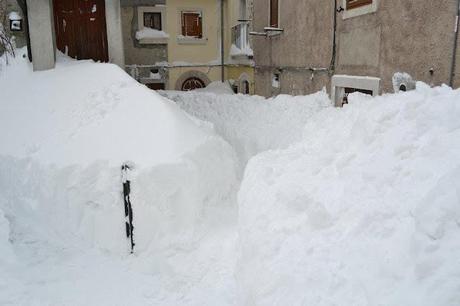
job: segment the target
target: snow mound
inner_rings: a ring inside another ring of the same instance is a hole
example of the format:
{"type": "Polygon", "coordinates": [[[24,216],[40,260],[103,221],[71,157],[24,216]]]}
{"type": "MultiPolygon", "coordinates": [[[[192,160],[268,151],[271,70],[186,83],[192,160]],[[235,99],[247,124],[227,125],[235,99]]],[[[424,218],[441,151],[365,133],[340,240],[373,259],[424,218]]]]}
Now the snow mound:
{"type": "Polygon", "coordinates": [[[307,96],[296,96],[280,95],[274,98],[267,99],[258,96],[232,95],[219,95],[207,93],[165,91],[161,94],[173,100],[183,109],[190,114],[202,120],[212,123],[218,133],[232,145],[240,158],[241,168],[243,169],[249,159],[259,153],[269,150],[285,148],[301,139],[303,128],[312,116],[325,108],[332,107],[331,102],[325,92],[320,92],[307,96]]]}
{"type": "Polygon", "coordinates": [[[228,82],[214,81],[216,82],[211,82],[209,85],[204,88],[201,88],[193,90],[193,92],[197,93],[206,93],[220,95],[232,95],[235,93],[228,82]]]}
{"type": "MultiPolygon", "coordinates": [[[[182,297],[217,288],[215,296],[231,296],[225,290],[233,285],[233,276],[230,272],[233,261],[221,249],[232,250],[237,211],[235,195],[238,184],[235,153],[232,148],[207,125],[189,116],[173,103],[138,83],[115,65],[71,60],[60,55],[55,69],[43,72],[32,72],[30,65],[21,55],[26,51],[21,49],[18,56],[0,72],[0,129],[5,132],[0,135],[0,230],[0,248],[3,257],[0,261],[0,305],[29,305],[38,302],[42,305],[63,305],[168,304],[185,304],[182,297]],[[121,165],[127,161],[134,165],[131,175],[131,198],[134,214],[135,256],[127,257],[129,249],[125,231],[121,173],[121,165]],[[20,265],[8,264],[7,250],[20,265]],[[229,245],[221,244],[226,237],[231,237],[229,245]]],[[[197,305],[204,305],[208,300],[196,296],[197,305]]]]}
{"type": "Polygon", "coordinates": [[[431,89],[419,82],[416,91],[373,98],[359,94],[350,95],[350,105],[342,109],[327,109],[312,117],[306,125],[302,142],[282,151],[269,152],[258,155],[249,162],[239,194],[239,235],[241,250],[237,273],[241,305],[460,305],[460,147],[460,91],[444,87],[431,89]]]}

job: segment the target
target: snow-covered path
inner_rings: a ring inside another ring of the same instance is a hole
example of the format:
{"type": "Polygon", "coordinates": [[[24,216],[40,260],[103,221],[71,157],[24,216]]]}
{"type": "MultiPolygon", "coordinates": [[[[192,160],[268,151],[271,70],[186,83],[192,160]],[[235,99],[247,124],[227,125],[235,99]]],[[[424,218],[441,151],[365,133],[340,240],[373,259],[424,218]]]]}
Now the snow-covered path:
{"type": "Polygon", "coordinates": [[[332,108],[325,92],[303,97],[280,96],[274,99],[198,92],[187,93],[163,92],[172,102],[138,84],[116,66],[59,59],[56,70],[32,74],[29,64],[19,57],[16,63],[0,73],[0,129],[5,132],[0,137],[0,305],[220,305],[224,306],[283,305],[387,305],[460,306],[460,120],[460,91],[444,87],[432,88],[418,83],[416,91],[372,98],[357,94],[349,95],[350,105],[342,109],[332,108]],[[129,256],[124,231],[120,163],[133,162],[131,199],[134,206],[136,253],[129,256]]]}
{"type": "Polygon", "coordinates": [[[165,91],[159,93],[174,101],[184,110],[191,115],[213,125],[217,133],[230,143],[235,150],[240,161],[240,169],[244,170],[249,159],[262,152],[271,150],[284,149],[290,145],[301,140],[304,127],[312,116],[322,110],[331,106],[331,102],[326,92],[321,92],[308,96],[294,96],[282,95],[269,99],[257,96],[251,96],[227,94],[216,94],[212,92],[201,91],[189,92],[165,91]]]}

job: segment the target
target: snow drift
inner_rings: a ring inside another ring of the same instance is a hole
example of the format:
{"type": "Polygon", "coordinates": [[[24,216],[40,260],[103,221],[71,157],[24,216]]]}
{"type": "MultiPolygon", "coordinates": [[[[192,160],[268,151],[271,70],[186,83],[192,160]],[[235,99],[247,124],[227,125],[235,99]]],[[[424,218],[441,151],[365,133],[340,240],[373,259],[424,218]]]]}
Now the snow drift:
{"type": "MultiPolygon", "coordinates": [[[[0,304],[70,304],[75,305],[124,303],[134,299],[108,299],[103,284],[90,288],[99,279],[97,269],[105,269],[108,285],[123,288],[123,279],[130,270],[129,261],[118,264],[123,271],[115,272],[106,266],[90,271],[99,262],[108,262],[127,255],[128,249],[124,229],[124,212],[122,196],[121,166],[125,161],[135,166],[131,174],[136,248],[136,255],[144,258],[138,265],[150,266],[163,262],[163,278],[166,285],[156,285],[147,290],[152,302],[150,290],[163,291],[163,296],[154,296],[164,301],[165,295],[173,300],[181,298],[164,293],[173,290],[191,290],[200,284],[181,281],[181,275],[205,279],[209,270],[194,271],[192,265],[185,265],[180,272],[172,266],[189,259],[202,242],[210,253],[220,252],[222,236],[218,236],[219,228],[223,231],[236,223],[236,159],[233,149],[207,125],[181,111],[175,104],[136,82],[114,65],[71,60],[60,55],[55,70],[31,73],[30,64],[20,55],[0,72],[0,127],[3,132],[0,136],[0,248],[2,255],[0,270],[5,281],[0,281],[0,304]],[[65,293],[61,295],[43,290],[41,285],[56,281],[65,293]],[[87,252],[102,252],[90,260],[78,261],[76,255],[87,252]],[[87,271],[88,275],[74,275],[71,265],[87,271]],[[69,269],[69,280],[60,274],[69,269]],[[176,254],[174,259],[163,259],[172,253],[176,254]],[[72,286],[71,276],[79,286],[72,286]],[[18,260],[18,266],[8,263],[18,260]],[[78,262],[69,264],[74,257],[78,262]],[[215,231],[210,235],[210,225],[215,231]]],[[[194,261],[198,265],[218,265],[222,257],[205,255],[194,261]]],[[[125,290],[138,290],[140,278],[136,278],[125,290]]],[[[145,303],[144,292],[133,300],[140,304],[145,303]]],[[[221,283],[232,282],[229,274],[221,283]]],[[[223,271],[211,271],[222,275],[223,271]]]]}
{"type": "Polygon", "coordinates": [[[358,94],[350,95],[351,104],[343,109],[327,109],[312,117],[305,127],[302,141],[288,149],[260,154],[249,162],[239,194],[239,235],[241,250],[237,271],[240,305],[460,305],[460,147],[460,91],[444,87],[432,88],[420,83],[416,91],[373,98],[358,94]]]}
{"type": "Polygon", "coordinates": [[[264,151],[285,148],[292,144],[301,140],[303,127],[313,115],[324,109],[332,106],[326,92],[320,92],[307,96],[296,96],[280,95],[274,98],[267,99],[258,96],[232,95],[224,94],[220,95],[208,92],[199,92],[195,91],[185,92],[166,91],[161,94],[173,100],[183,109],[190,114],[205,121],[212,123],[216,131],[234,147],[240,159],[240,165],[243,170],[250,158],[264,151]]]}

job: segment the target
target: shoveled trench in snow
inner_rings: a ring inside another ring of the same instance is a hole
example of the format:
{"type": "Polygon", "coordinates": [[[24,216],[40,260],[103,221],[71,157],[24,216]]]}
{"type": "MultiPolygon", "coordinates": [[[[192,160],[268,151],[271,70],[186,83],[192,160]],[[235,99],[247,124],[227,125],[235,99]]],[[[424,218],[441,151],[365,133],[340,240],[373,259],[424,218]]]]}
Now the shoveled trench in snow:
{"type": "Polygon", "coordinates": [[[55,70],[33,74],[27,60],[20,58],[0,72],[0,127],[7,132],[0,135],[0,297],[1,305],[361,305],[460,305],[460,277],[460,159],[460,91],[445,87],[431,88],[419,83],[414,92],[370,98],[356,94],[350,96],[350,104],[343,109],[332,108],[324,92],[305,97],[282,96],[272,99],[200,92],[184,93],[164,92],[192,116],[185,114],[176,105],[137,83],[114,65],[70,61],[61,57],[55,70]],[[134,162],[132,202],[135,208],[137,252],[129,257],[123,230],[120,163],[134,162]]]}
{"type": "Polygon", "coordinates": [[[326,92],[322,91],[308,96],[298,96],[280,95],[274,98],[267,99],[259,96],[253,96],[229,94],[223,94],[225,85],[212,84],[210,91],[204,90],[187,92],[169,91],[159,93],[174,101],[184,110],[191,115],[212,124],[216,131],[220,135],[234,147],[240,160],[240,169],[243,170],[250,158],[264,151],[282,149],[286,148],[290,145],[301,140],[304,127],[312,116],[324,109],[331,107],[331,102],[326,92]]]}

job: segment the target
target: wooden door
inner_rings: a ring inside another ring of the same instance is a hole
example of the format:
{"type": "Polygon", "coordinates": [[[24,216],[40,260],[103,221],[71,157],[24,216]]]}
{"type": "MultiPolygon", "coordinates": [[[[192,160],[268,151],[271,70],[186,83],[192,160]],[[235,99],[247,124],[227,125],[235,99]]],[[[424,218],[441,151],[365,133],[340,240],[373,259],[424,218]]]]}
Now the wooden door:
{"type": "Polygon", "coordinates": [[[105,4],[104,0],[54,0],[54,6],[55,26],[57,47],[61,51],[76,59],[91,59],[104,62],[108,62],[108,54],[107,37],[105,13],[105,4]]]}

